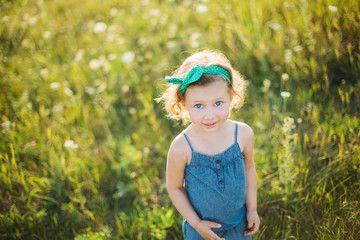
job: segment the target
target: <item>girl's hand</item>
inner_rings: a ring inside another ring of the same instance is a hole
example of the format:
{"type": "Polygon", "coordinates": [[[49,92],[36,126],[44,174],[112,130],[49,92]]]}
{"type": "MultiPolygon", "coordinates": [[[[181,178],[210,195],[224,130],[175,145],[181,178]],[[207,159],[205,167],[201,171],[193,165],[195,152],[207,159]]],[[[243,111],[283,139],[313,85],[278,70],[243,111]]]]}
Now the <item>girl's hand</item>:
{"type": "Polygon", "coordinates": [[[221,238],[216,235],[211,229],[212,228],[220,228],[221,226],[220,224],[213,222],[201,220],[197,225],[195,228],[198,233],[206,240],[225,240],[225,238],[221,238]]]}
{"type": "Polygon", "coordinates": [[[247,211],[246,217],[247,217],[248,224],[247,229],[244,233],[245,236],[247,236],[255,234],[259,229],[260,224],[260,220],[258,214],[256,210],[252,210],[254,211],[247,211]]]}

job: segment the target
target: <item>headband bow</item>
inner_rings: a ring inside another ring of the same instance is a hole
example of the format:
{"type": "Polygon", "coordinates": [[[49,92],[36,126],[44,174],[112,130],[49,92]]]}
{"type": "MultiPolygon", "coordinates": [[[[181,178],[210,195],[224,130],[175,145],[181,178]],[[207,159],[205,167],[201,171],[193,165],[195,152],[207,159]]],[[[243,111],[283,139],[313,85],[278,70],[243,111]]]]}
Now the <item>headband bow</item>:
{"type": "Polygon", "coordinates": [[[180,90],[181,90],[182,95],[185,93],[186,89],[190,84],[199,80],[204,73],[209,74],[216,74],[225,77],[228,81],[231,86],[231,76],[229,72],[225,69],[221,67],[213,65],[212,65],[205,67],[201,67],[197,65],[191,69],[183,80],[183,78],[166,78],[166,81],[170,83],[177,84],[181,84],[180,90]]]}

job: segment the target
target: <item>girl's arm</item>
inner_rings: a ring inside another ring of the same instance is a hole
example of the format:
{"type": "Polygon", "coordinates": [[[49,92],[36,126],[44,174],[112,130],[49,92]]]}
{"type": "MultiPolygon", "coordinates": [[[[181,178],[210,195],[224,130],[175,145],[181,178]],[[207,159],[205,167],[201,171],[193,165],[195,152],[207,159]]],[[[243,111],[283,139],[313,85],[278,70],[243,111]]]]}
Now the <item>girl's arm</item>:
{"type": "Polygon", "coordinates": [[[246,213],[248,224],[248,230],[244,232],[246,236],[255,234],[258,230],[260,225],[260,220],[257,211],[257,192],[256,175],[256,171],[254,161],[253,149],[254,147],[254,134],[250,127],[246,126],[245,134],[246,138],[244,140],[244,150],[243,152],[245,160],[246,180],[247,190],[246,201],[247,215],[246,213]]]}
{"type": "Polygon", "coordinates": [[[167,160],[166,177],[166,182],[169,195],[172,201],[176,208],[180,213],[188,222],[192,227],[198,231],[200,235],[206,239],[212,239],[221,240],[210,228],[217,228],[221,227],[219,224],[207,221],[201,220],[195,211],[188,198],[184,185],[184,173],[187,162],[186,156],[186,152],[183,141],[179,138],[176,138],[172,144],[169,151],[167,160]]]}

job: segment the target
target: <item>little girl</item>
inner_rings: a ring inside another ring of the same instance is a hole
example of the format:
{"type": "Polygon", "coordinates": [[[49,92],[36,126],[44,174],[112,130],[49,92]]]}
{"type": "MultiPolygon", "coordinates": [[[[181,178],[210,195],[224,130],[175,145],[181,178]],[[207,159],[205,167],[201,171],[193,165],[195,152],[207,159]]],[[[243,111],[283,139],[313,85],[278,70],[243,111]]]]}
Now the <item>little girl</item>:
{"type": "Polygon", "coordinates": [[[203,51],[194,54],[186,59],[173,76],[165,79],[170,83],[166,91],[159,99],[164,101],[166,109],[172,118],[191,121],[190,125],[174,139],[169,150],[167,162],[166,181],[169,195],[174,205],[184,218],[183,223],[183,230],[184,238],[189,240],[206,239],[223,239],[230,240],[249,239],[258,231],[260,223],[257,211],[256,176],[253,153],[254,137],[252,129],[246,124],[228,119],[231,108],[241,108],[244,98],[245,82],[239,73],[233,69],[229,61],[223,54],[212,51],[203,51]]]}

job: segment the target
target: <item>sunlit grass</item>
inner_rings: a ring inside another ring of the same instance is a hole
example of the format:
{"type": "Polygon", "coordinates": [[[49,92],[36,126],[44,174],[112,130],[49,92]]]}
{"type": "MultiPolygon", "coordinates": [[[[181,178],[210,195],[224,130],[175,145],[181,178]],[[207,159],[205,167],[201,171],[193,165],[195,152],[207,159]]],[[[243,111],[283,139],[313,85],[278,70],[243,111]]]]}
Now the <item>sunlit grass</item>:
{"type": "Polygon", "coordinates": [[[163,107],[153,101],[163,89],[163,77],[171,72],[189,53],[202,49],[217,49],[225,53],[248,81],[249,85],[244,107],[232,113],[232,118],[248,123],[254,130],[256,137],[255,151],[258,177],[258,209],[262,222],[261,229],[254,239],[357,239],[360,233],[360,161],[360,119],[360,60],[360,6],[358,1],[250,1],[156,1],[39,1],[7,1],[0,5],[0,185],[1,192],[0,211],[0,239],[182,239],[181,217],[173,207],[167,195],[164,180],[166,154],[172,138],[182,129],[181,125],[166,119],[163,107]]]}

